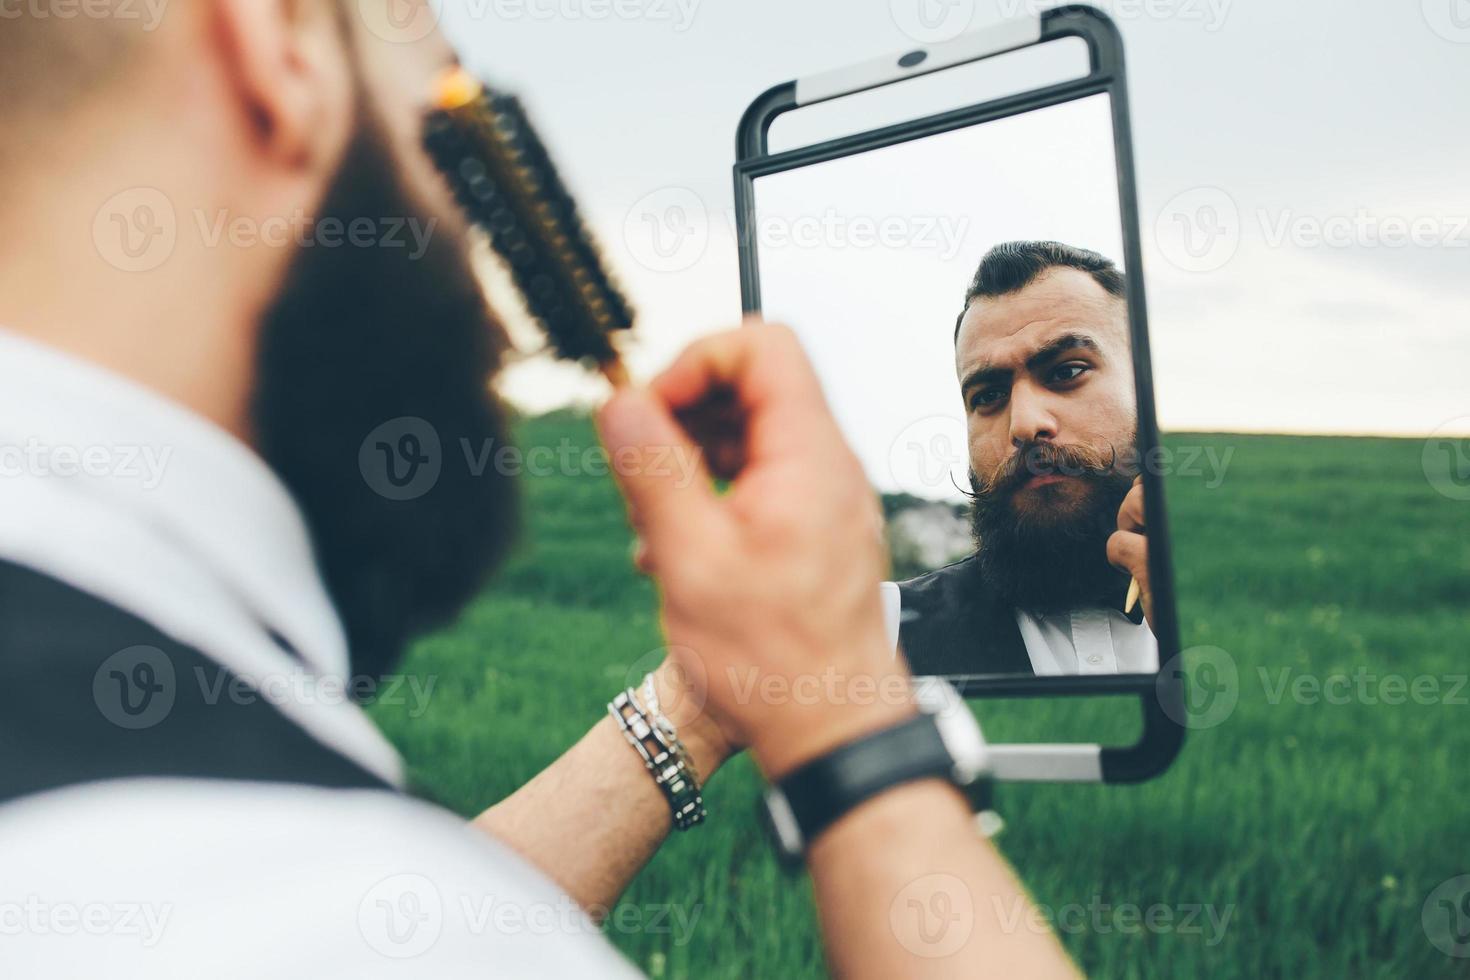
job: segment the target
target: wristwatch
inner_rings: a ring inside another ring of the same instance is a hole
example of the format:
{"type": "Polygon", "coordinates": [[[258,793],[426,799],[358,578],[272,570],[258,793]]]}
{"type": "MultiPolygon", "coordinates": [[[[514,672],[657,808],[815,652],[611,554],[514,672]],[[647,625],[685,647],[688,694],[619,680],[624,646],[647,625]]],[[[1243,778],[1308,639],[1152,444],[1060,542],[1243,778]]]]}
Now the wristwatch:
{"type": "Polygon", "coordinates": [[[953,686],[940,677],[916,678],[913,695],[921,714],[893,727],[856,740],[800,767],[766,790],[764,805],[767,825],[784,862],[799,863],[810,843],[840,818],[860,804],[900,784],[927,778],[947,779],[965,794],[976,814],[988,810],[990,794],[988,751],[978,721],[953,686]]]}

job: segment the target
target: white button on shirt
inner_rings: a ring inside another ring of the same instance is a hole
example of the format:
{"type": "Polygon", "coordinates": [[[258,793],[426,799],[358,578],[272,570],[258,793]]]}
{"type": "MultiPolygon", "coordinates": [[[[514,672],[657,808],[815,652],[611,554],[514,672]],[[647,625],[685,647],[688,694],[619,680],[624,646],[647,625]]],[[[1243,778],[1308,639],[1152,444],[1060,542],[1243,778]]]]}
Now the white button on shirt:
{"type": "Polygon", "coordinates": [[[1115,609],[1085,608],[1038,617],[1017,610],[1016,619],[1035,673],[1039,676],[1157,673],[1159,660],[1157,643],[1147,623],[1135,624],[1115,609]]]}

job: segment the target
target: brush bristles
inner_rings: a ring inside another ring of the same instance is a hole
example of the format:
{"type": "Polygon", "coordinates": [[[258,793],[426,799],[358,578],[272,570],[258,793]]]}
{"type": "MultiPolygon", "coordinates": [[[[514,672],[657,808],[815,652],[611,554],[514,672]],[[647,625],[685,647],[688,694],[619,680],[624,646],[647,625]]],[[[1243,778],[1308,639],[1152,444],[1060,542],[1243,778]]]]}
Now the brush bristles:
{"type": "Polygon", "coordinates": [[[612,279],[571,198],[517,98],[488,91],[464,105],[434,111],[427,122],[426,145],[472,221],[488,234],[491,244],[507,263],[529,310],[547,334],[558,355],[571,360],[591,360],[606,368],[619,362],[610,334],[633,327],[633,312],[612,279]]]}

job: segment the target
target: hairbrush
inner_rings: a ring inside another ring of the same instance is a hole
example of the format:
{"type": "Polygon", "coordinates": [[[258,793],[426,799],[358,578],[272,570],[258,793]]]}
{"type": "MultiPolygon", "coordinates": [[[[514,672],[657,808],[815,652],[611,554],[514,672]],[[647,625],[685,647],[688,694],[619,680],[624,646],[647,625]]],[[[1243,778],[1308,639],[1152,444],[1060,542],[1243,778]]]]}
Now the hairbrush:
{"type": "Polygon", "coordinates": [[[556,354],[563,359],[595,363],[614,388],[629,385],[629,377],[612,338],[617,332],[632,329],[634,313],[609,272],[571,197],[518,98],[491,89],[462,68],[454,68],[440,78],[423,133],[426,148],[471,222],[487,233],[491,246],[506,264],[530,314],[546,334],[556,354]]]}

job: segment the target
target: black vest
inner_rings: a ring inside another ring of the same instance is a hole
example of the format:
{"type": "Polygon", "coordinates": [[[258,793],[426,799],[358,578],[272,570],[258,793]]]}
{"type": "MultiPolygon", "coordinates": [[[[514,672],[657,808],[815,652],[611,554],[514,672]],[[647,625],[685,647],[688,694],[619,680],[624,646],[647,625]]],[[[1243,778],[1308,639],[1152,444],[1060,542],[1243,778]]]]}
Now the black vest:
{"type": "Polygon", "coordinates": [[[388,784],[309,735],[262,698],[243,691],[235,676],[202,654],[175,641],[132,614],[44,575],[0,560],[0,804],[45,791],[97,781],[129,777],[204,778],[300,784],[320,787],[391,789],[388,784]]]}
{"type": "Polygon", "coordinates": [[[900,644],[915,675],[1031,675],[1035,673],[1018,626],[1013,608],[998,601],[982,582],[974,556],[898,584],[902,598],[900,644]]]}

